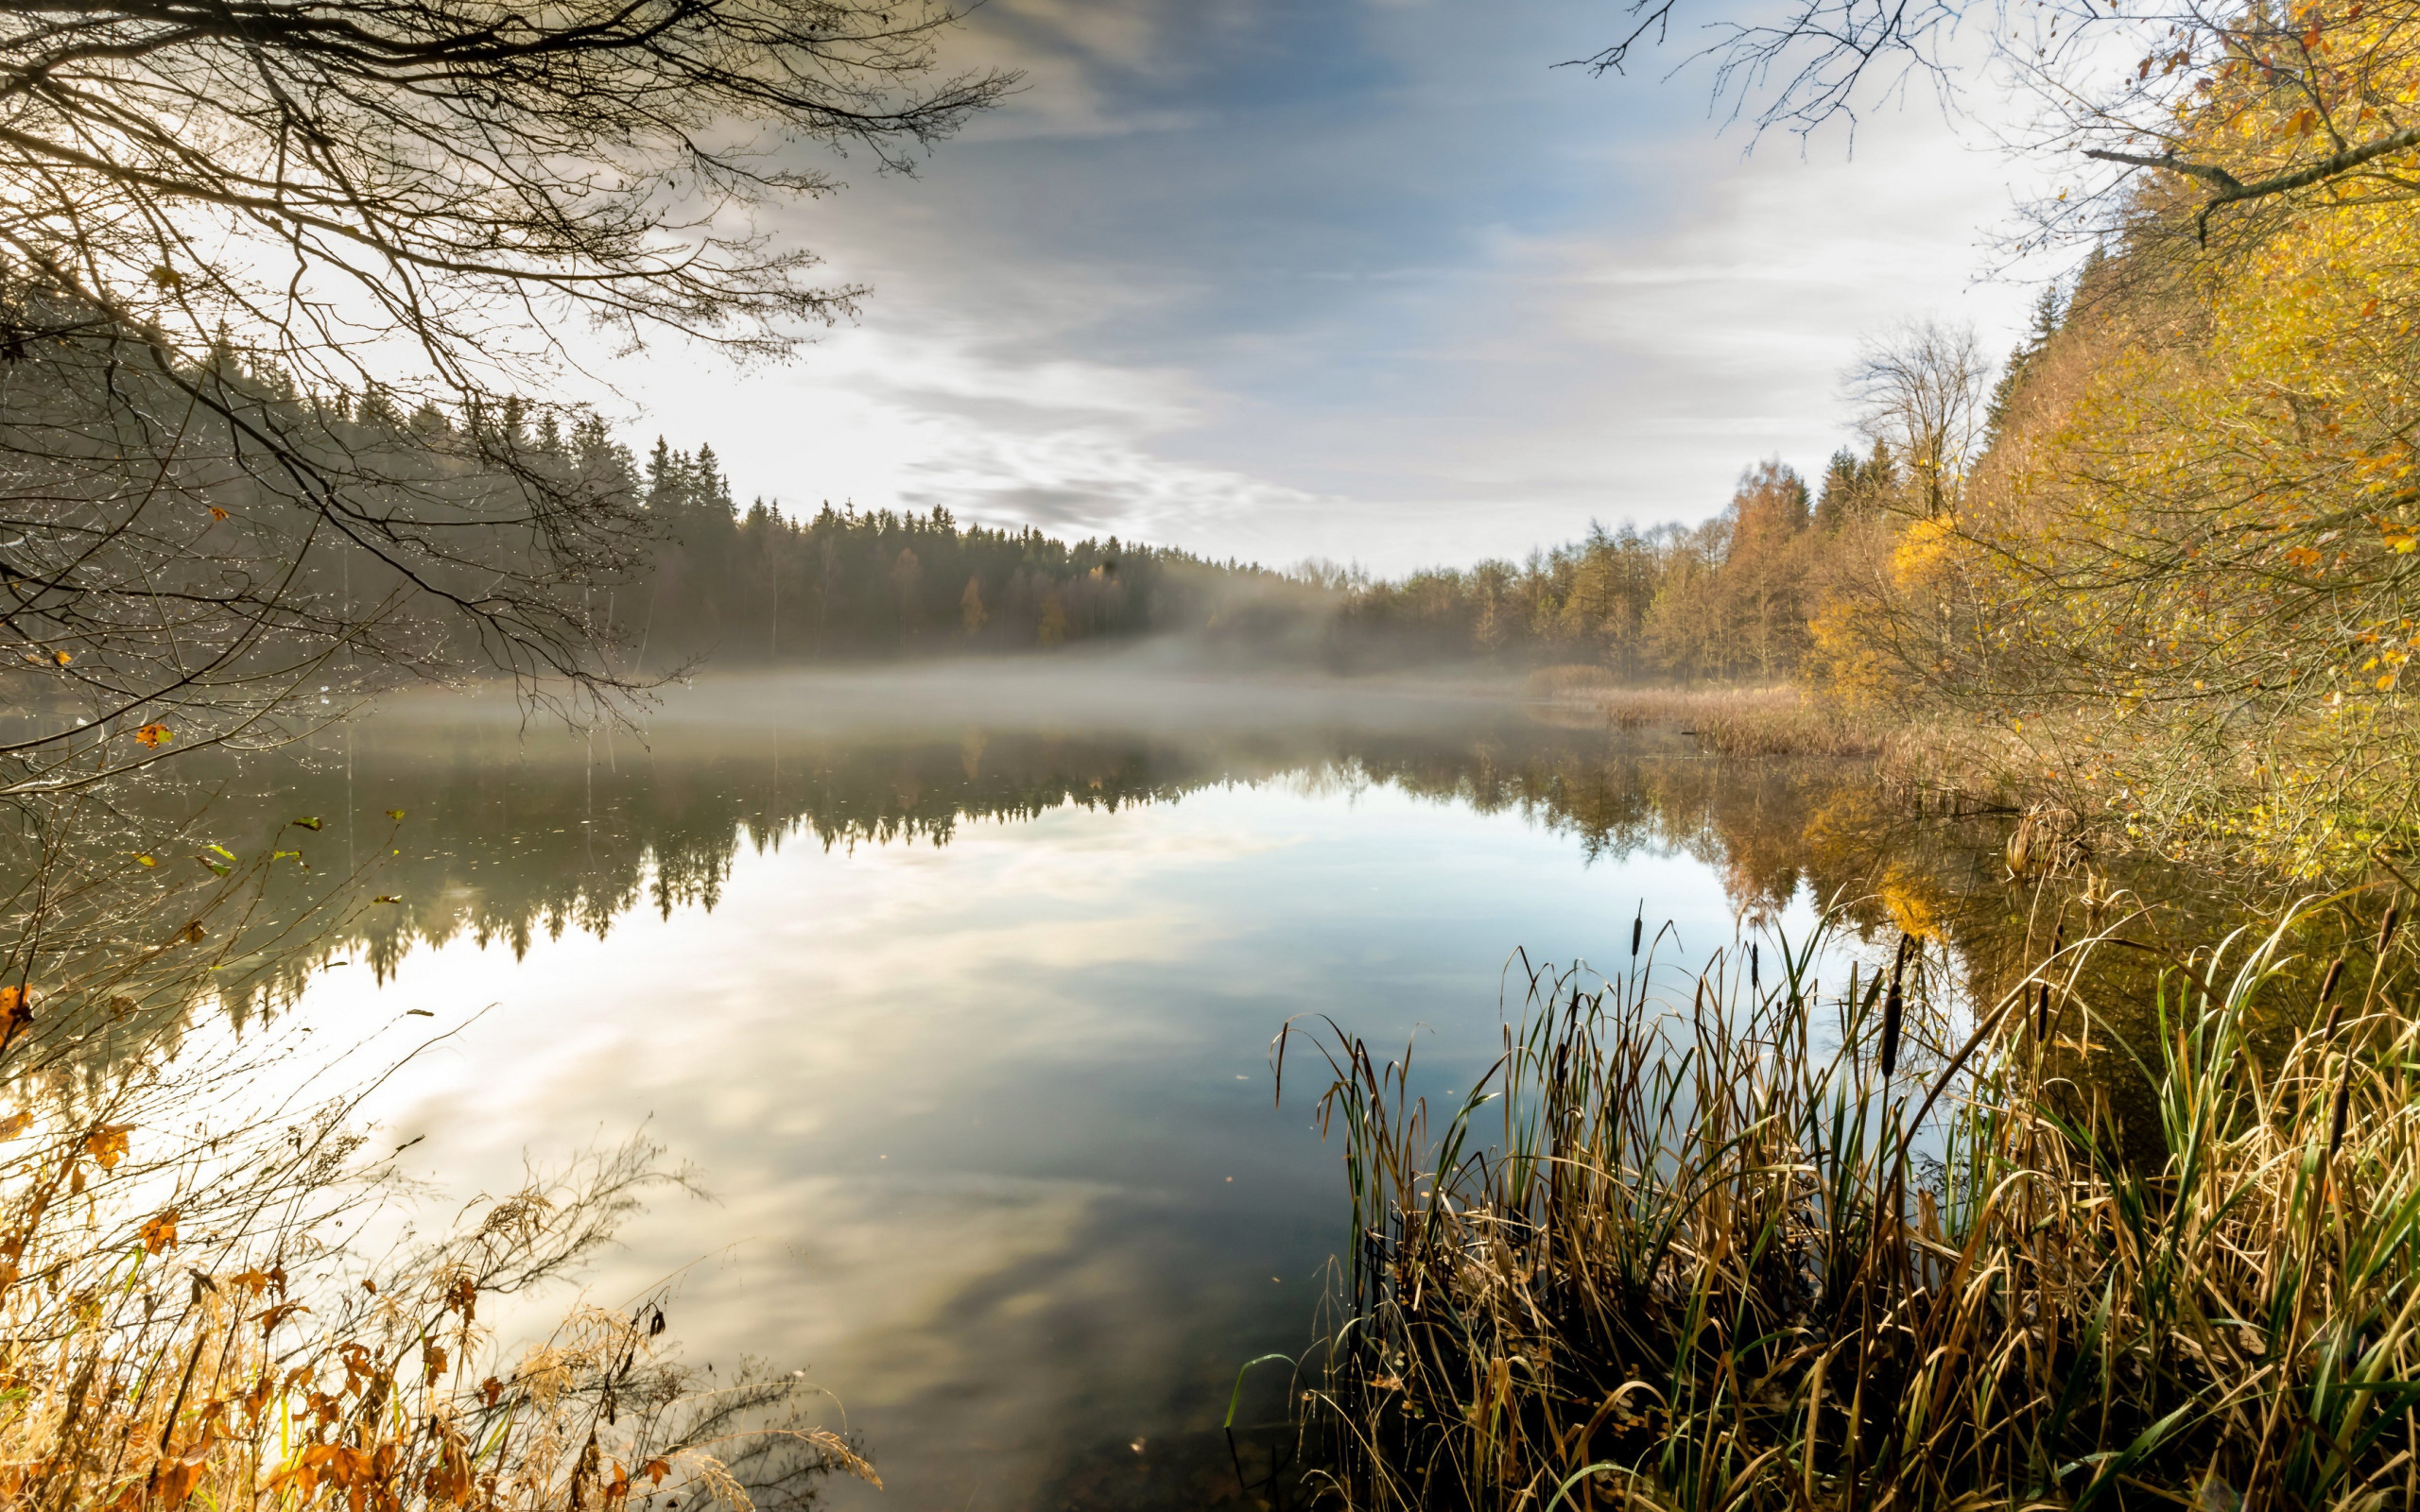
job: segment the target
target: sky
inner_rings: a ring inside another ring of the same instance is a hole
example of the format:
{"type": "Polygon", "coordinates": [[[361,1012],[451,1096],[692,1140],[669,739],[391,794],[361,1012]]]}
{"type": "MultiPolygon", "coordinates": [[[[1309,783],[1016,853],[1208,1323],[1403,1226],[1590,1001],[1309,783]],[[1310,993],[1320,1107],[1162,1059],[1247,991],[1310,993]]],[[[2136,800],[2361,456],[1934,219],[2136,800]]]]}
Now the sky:
{"type": "Polygon", "coordinates": [[[1556,65],[1611,42],[1625,12],[1599,0],[991,0],[944,46],[947,63],[1020,68],[1026,87],[902,178],[844,162],[845,190],[767,222],[823,255],[833,280],[872,286],[861,314],[783,365],[736,371],[718,356],[661,345],[597,369],[617,396],[605,406],[635,446],[713,444],[741,499],[927,510],[1068,536],[1106,535],[1283,565],[1318,558],[1386,573],[1525,554],[1606,525],[1701,520],[1721,508],[1743,468],[1775,455],[1811,476],[1854,430],[1839,382],[1859,338],[1910,317],[1975,323],[1988,350],[2004,352],[2022,329],[2036,285],[1996,276],[1990,238],[2045,166],[1997,154],[1920,97],[1805,144],[1728,125],[1711,108],[1708,73],[1672,49],[1625,78],[1556,65]]]}

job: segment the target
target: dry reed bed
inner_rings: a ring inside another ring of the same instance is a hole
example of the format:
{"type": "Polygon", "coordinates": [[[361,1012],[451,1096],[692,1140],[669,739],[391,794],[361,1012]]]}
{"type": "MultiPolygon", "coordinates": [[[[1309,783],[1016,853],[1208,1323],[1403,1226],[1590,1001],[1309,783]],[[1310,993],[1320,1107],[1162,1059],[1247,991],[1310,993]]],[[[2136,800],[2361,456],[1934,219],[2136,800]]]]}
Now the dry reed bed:
{"type": "Polygon", "coordinates": [[[2314,1002],[2274,1003],[2282,933],[2230,940],[2169,977],[2154,1041],[2114,1050],[2078,973],[2101,940],[2066,948],[1957,1033],[1945,1029],[1945,965],[1906,941],[1893,969],[1824,994],[1813,979],[1821,939],[1715,963],[1667,1008],[1636,948],[1624,976],[1597,988],[1542,974],[1490,1080],[1434,1133],[1404,1070],[1340,1033],[1325,1038],[1324,1126],[1342,1133],[1357,1235],[1341,1327],[1306,1409],[1331,1450],[1329,1489],[1350,1507],[1875,1509],[1941,1512],[2046,1507],[2372,1508],[2420,1506],[2420,1036],[2394,982],[2357,960],[2314,1002]],[[2166,1163],[2145,1170],[2122,1160],[2106,1103],[2067,1077],[2087,1037],[2104,1067],[2133,1061],[2154,1089],[2166,1163]],[[2299,1031],[2256,1056],[2245,1033],[2253,1014],[2294,1013],[2299,1031]]]}
{"type": "Polygon", "coordinates": [[[1607,727],[1623,730],[1668,728],[1694,738],[1703,749],[1729,756],[1874,756],[1883,751],[1885,741],[1876,728],[1847,718],[1792,686],[1698,688],[1620,686],[1601,667],[1544,667],[1524,681],[1530,697],[1599,713],[1607,727]]]}

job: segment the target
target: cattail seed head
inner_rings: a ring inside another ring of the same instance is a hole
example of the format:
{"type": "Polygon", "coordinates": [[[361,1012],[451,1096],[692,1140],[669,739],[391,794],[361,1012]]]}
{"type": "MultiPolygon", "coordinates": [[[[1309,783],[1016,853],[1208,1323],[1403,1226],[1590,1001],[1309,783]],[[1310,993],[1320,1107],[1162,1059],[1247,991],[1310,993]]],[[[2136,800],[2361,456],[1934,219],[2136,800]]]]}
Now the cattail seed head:
{"type": "Polygon", "coordinates": [[[1881,1054],[1881,1073],[1886,1081],[1894,1074],[1904,1005],[1903,979],[1912,944],[1912,937],[1903,934],[1897,953],[1884,1005],[1881,1054]]]}
{"type": "Polygon", "coordinates": [[[2334,1001],[2334,994],[2345,963],[2341,955],[2331,962],[2324,977],[2319,993],[2319,1004],[2324,1012],[2323,1038],[2332,1038],[2342,1013],[2342,1004],[2334,1001]]]}
{"type": "Polygon", "coordinates": [[[2353,1070],[2353,1058],[2349,1054],[2344,1057],[2334,1097],[2326,1156],[2326,1162],[2332,1163],[2341,1148],[2347,1126],[2349,1108],[2349,1094],[2353,1070]]]}

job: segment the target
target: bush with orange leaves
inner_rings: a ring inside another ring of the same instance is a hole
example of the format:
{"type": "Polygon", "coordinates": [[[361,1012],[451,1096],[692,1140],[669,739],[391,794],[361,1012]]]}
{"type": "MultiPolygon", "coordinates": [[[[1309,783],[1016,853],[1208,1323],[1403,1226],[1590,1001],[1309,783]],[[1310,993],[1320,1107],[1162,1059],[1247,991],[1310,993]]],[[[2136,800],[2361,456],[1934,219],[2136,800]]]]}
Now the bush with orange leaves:
{"type": "Polygon", "coordinates": [[[654,1190],[687,1184],[645,1141],[590,1153],[514,1192],[475,1201],[431,1238],[410,1227],[412,1194],[356,1127],[357,1091],[329,1092],[342,1074],[305,1062],[302,1036],[219,1016],[213,986],[274,951],[309,950],[293,919],[341,917],[340,890],[315,915],[265,906],[276,858],[235,859],[171,886],[115,883],[65,804],[9,835],[20,888],[0,895],[0,975],[9,992],[0,1040],[0,1505],[67,1509],[344,1507],[349,1512],[490,1509],[803,1506],[831,1471],[873,1475],[851,1443],[814,1425],[803,1383],[755,1367],[710,1381],[669,1357],[662,1296],[619,1312],[578,1305],[544,1338],[515,1349],[497,1335],[493,1314],[574,1274],[654,1190]],[[373,1254],[364,1232],[391,1235],[373,1254]]]}

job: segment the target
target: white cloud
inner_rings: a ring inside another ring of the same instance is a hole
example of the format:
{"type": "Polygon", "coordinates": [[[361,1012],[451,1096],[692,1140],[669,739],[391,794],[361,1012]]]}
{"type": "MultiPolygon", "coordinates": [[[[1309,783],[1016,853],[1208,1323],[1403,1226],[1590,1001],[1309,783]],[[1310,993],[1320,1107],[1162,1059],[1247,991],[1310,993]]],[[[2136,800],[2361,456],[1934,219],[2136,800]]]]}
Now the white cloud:
{"type": "Polygon", "coordinates": [[[1720,507],[1740,467],[1766,454],[1815,468],[1846,432],[1834,384],[1859,334],[1912,313],[1975,319],[1992,346],[2014,336],[2031,290],[1978,281],[1981,229],[2005,215],[2013,170],[2005,159],[1968,150],[1922,105],[1868,120],[1851,160],[1835,142],[1800,158],[1780,142],[1749,156],[1703,117],[1702,81],[1593,80],[1548,65],[1579,50],[1602,14],[1568,4],[1490,13],[1417,3],[1275,14],[1253,0],[1187,8],[1010,0],[978,13],[972,55],[1028,68],[1032,88],[914,180],[873,180],[799,216],[795,229],[876,289],[863,318],[787,367],[735,378],[691,357],[658,353],[615,374],[652,434],[713,441],[746,494],[917,508],[1283,560],[1319,554],[1394,571],[1569,539],[1590,520],[1699,517],[1720,507]]]}

